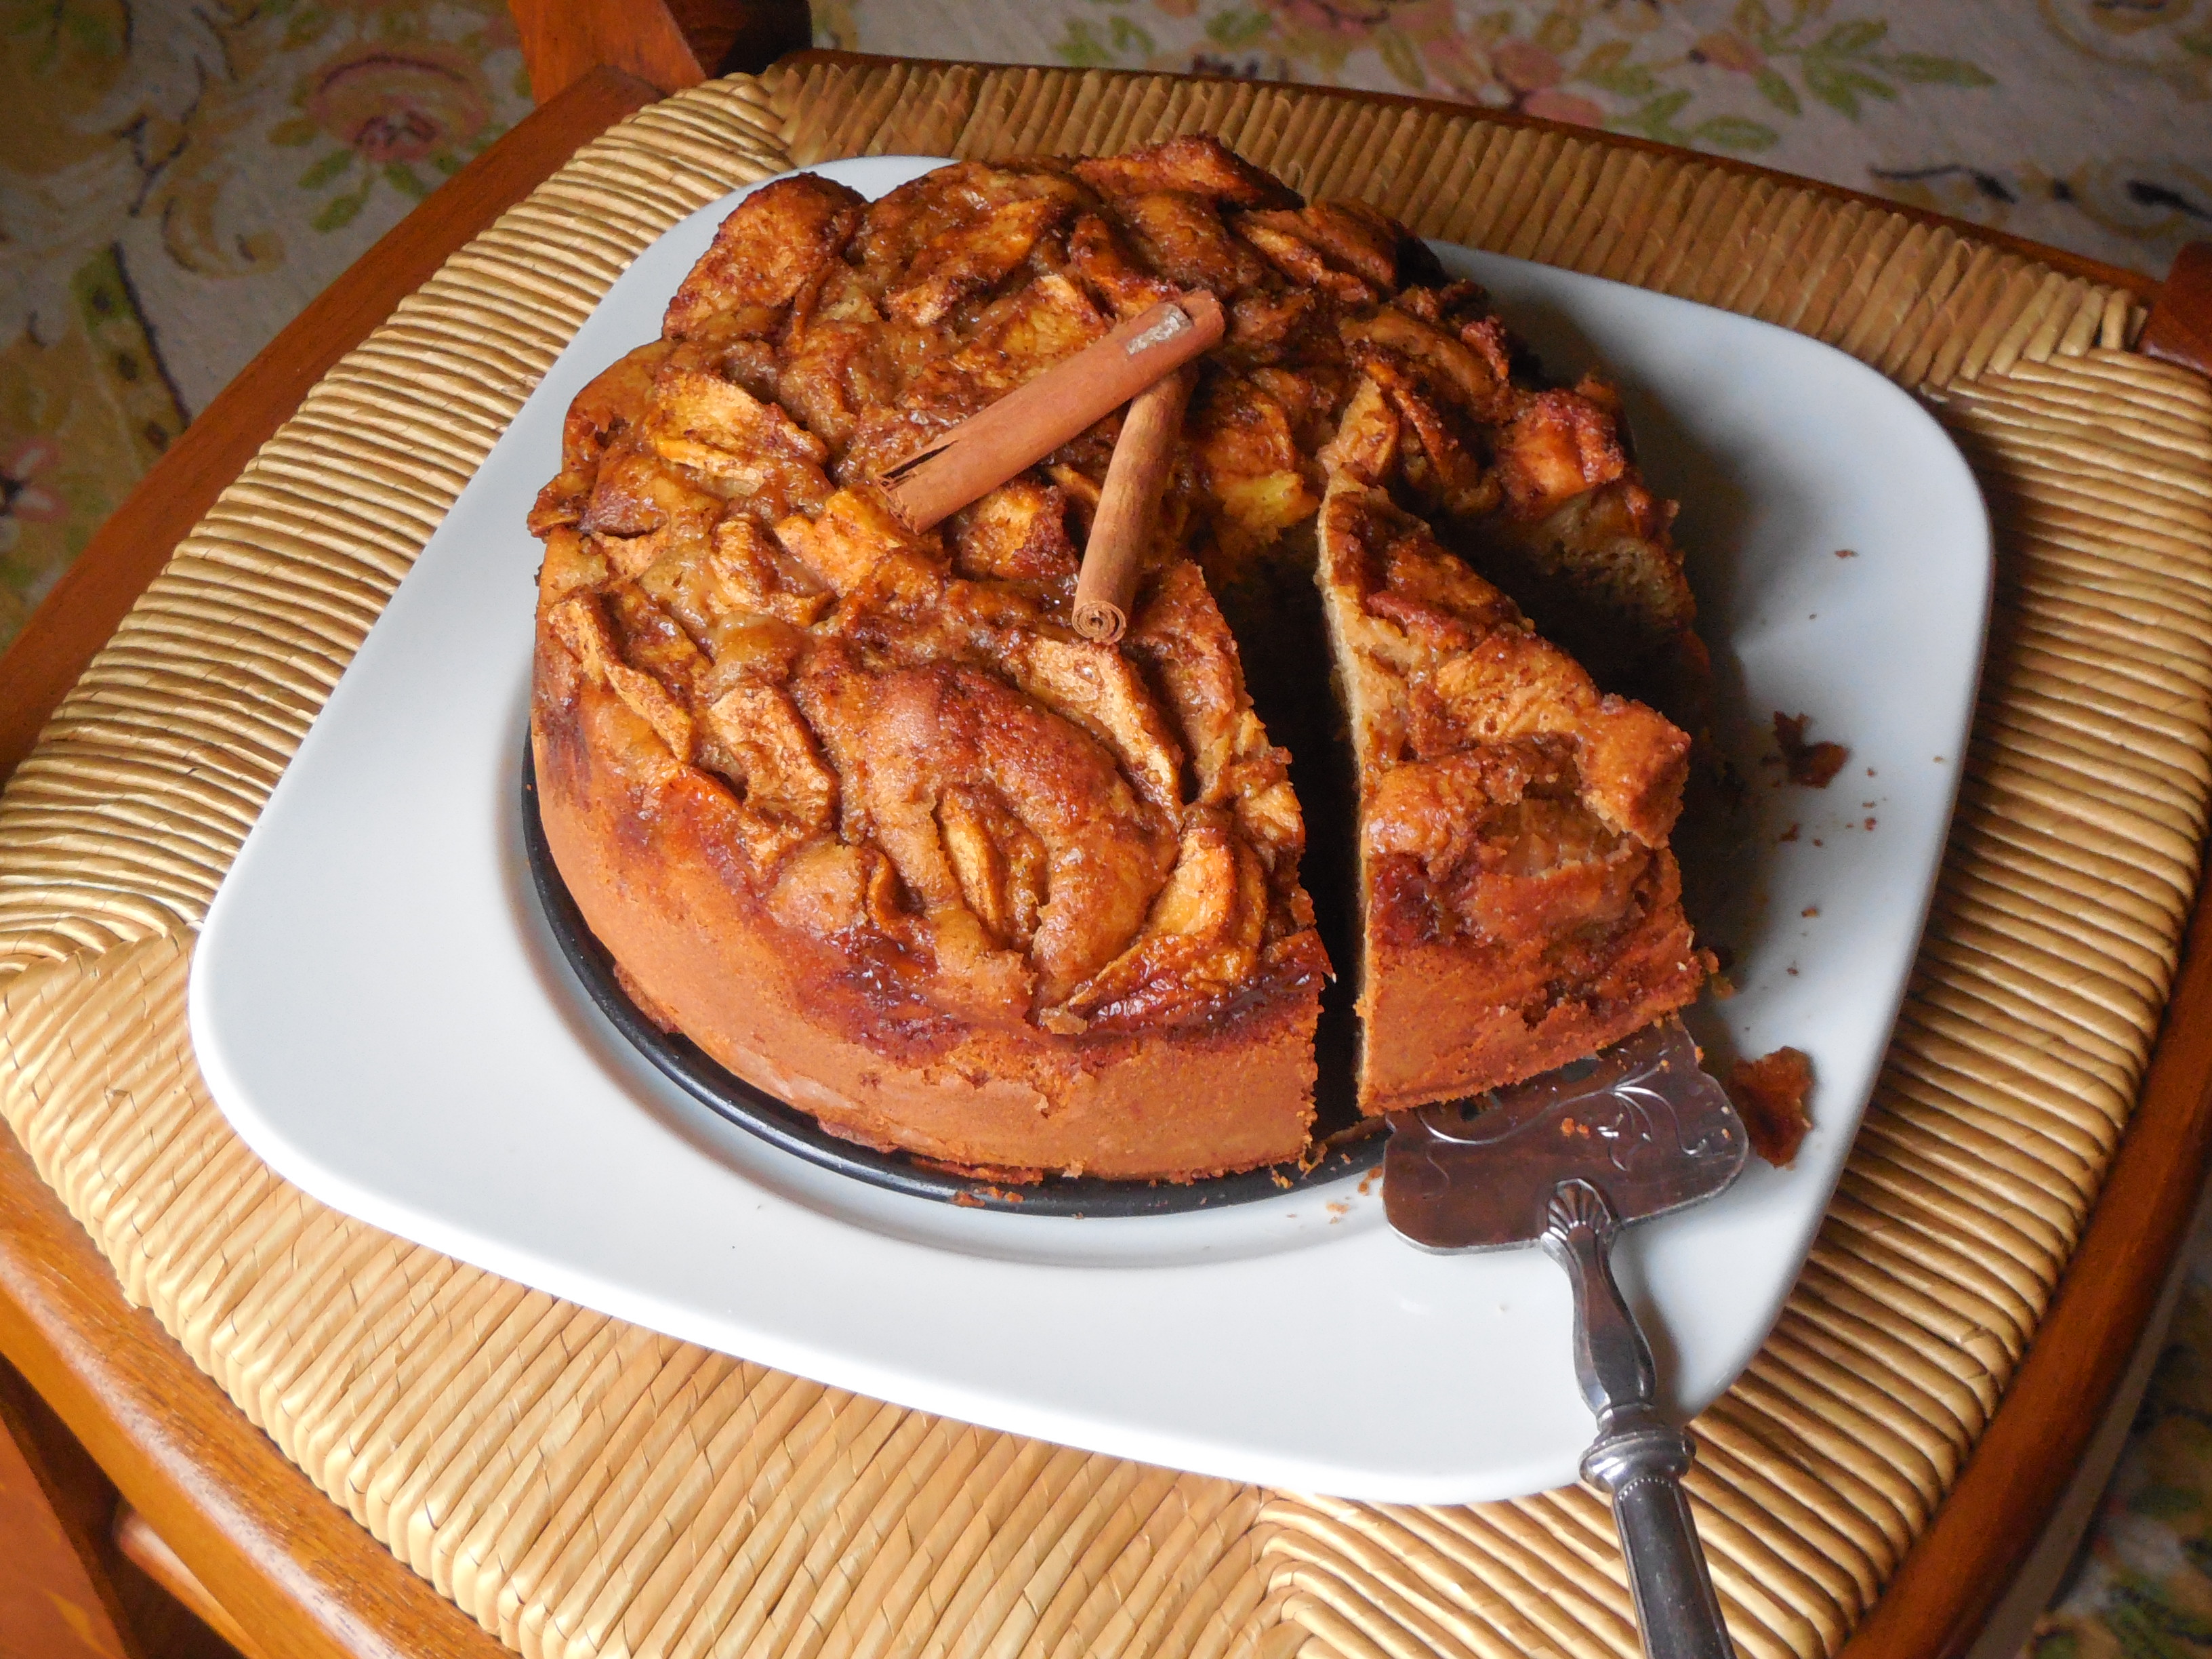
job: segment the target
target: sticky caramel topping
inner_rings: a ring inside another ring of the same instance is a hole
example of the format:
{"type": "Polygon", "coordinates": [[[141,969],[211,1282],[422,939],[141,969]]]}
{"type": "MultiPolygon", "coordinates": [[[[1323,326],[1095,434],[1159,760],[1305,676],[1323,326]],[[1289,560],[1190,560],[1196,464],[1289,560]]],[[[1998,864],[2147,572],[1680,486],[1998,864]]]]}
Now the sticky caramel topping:
{"type": "MultiPolygon", "coordinates": [[[[1425,939],[1465,935],[1499,941],[1568,937],[1583,947],[1642,920],[1639,890],[1680,810],[1690,744],[1686,736],[1650,707],[1601,693],[1581,664],[1534,632],[1518,605],[1442,545],[1430,525],[1396,505],[1390,487],[1417,492],[1445,475],[1424,432],[1435,411],[1390,390],[1391,363],[1364,375],[1322,460],[1329,479],[1319,522],[1320,570],[1361,771],[1363,859],[1376,892],[1388,894],[1380,924],[1425,939]]],[[[1546,392],[1522,400],[1485,379],[1486,355],[1417,343],[1416,351],[1447,368],[1462,410],[1483,399],[1499,415],[1495,465],[1474,476],[1495,501],[1509,501],[1548,469],[1588,467],[1584,491],[1619,477],[1618,445],[1589,437],[1608,433],[1598,406],[1546,392]],[[1513,446],[1533,410],[1545,438],[1534,461],[1513,446]],[[1575,438],[1560,447],[1547,410],[1568,410],[1575,438]]]]}
{"type": "MultiPolygon", "coordinates": [[[[862,956],[904,995],[961,1018],[1063,1032],[1183,1024],[1224,1017],[1266,984],[1307,983],[1327,968],[1297,873],[1306,832],[1285,768],[1246,696],[1237,647],[1207,586],[1321,512],[1329,471],[1358,477],[1360,445],[1389,444],[1392,477],[1409,504],[1502,534],[1618,496],[1603,532],[1663,539],[1664,515],[1627,470],[1604,388],[1538,393],[1515,384],[1503,332],[1401,227],[1357,204],[1309,205],[1209,139],[1187,138],[1106,161],[968,162],[939,169],[874,202],[805,174],[757,190],[727,219],[668,307],[662,337],[610,367],[576,398],[531,528],[546,541],[539,612],[567,696],[611,695],[636,717],[638,777],[679,772],[728,792],[739,843],[722,850],[765,911],[785,927],[862,956]],[[884,469],[1127,319],[1190,285],[1211,289],[1229,313],[1227,338],[1202,364],[1127,632],[1118,648],[1085,641],[1069,626],[1069,598],[1119,420],[1111,416],[927,534],[906,530],[873,483],[884,469]]],[[[1481,797],[1480,842],[1508,860],[1606,859],[1650,827],[1627,782],[1607,783],[1602,756],[1579,754],[1576,783],[1513,793],[1438,773],[1432,793],[1481,797]]],[[[1370,603],[1419,650],[1480,627],[1510,634],[1519,613],[1431,543],[1378,486],[1359,511],[1376,563],[1370,603]]],[[[1410,793],[1378,832],[1428,847],[1410,793]]],[[[1407,708],[1415,749],[1435,711],[1407,708]]],[[[1459,696],[1433,675],[1437,709],[1459,696]]]]}
{"type": "Polygon", "coordinates": [[[750,885],[782,925],[890,963],[901,993],[978,1024],[1031,1022],[1057,1031],[1188,1023],[1228,1009],[1260,983],[1309,981],[1326,967],[1297,875],[1305,830],[1285,767],[1246,696],[1235,645],[1192,556],[1260,547],[1319,504],[1312,449],[1340,404],[1346,362],[1336,325],[1346,306],[1370,308],[1425,257],[1398,228],[1361,210],[1312,210],[1210,142],[1188,140],[1108,161],[945,167],[872,205],[833,183],[800,176],[755,192],[726,222],[669,307],[662,338],[613,365],[577,398],[532,528],[548,540],[541,608],[550,640],[640,719],[654,753],[730,792],[750,885]],[[1122,648],[1089,644],[1068,626],[1068,601],[1117,423],[1111,419],[925,536],[907,531],[872,483],[884,467],[1163,297],[1199,283],[1232,307],[1231,339],[1206,372],[1122,648]]]}

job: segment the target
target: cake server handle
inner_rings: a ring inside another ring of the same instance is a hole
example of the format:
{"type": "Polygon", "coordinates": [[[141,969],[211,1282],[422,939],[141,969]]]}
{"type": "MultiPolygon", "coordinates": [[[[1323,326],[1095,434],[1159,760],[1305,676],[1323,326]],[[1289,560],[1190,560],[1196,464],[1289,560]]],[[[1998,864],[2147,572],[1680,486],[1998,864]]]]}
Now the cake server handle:
{"type": "Polygon", "coordinates": [[[1681,1482],[1693,1455],[1689,1437],[1654,1409],[1655,1374],[1650,1352],[1612,1273],[1608,1255],[1619,1224],[1601,1191],[1577,1178],[1559,1183],[1550,1203],[1543,1246],[1566,1271],[1574,1287],[1576,1367],[1586,1398],[1597,1419],[1599,1435],[1583,1461],[1582,1474],[1610,1495],[1644,1652],[1651,1659],[1734,1659],[1732,1649],[1681,1482]]]}

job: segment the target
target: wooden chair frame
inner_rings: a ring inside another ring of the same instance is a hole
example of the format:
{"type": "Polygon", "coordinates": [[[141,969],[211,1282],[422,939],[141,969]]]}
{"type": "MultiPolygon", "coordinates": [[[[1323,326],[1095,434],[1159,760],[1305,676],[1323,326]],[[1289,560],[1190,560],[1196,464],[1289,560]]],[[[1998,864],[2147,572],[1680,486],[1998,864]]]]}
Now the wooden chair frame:
{"type": "MultiPolygon", "coordinates": [[[[144,1310],[128,1305],[111,1270],[10,1136],[0,1137],[0,1348],[172,1552],[173,1587],[234,1618],[240,1638],[271,1654],[453,1659],[506,1650],[313,1488],[144,1310]]],[[[318,380],[460,246],[609,126],[660,96],[716,74],[760,68],[806,42],[803,6],[746,0],[516,0],[515,11],[539,107],[416,210],[291,323],[196,420],[100,530],[0,662],[0,777],[19,763],[61,699],[177,544],[318,380]]],[[[1848,1659],[1950,1659],[1966,1650],[2061,1499],[2124,1374],[2193,1217],[2212,1150],[2212,900],[2202,893],[2137,1109],[2068,1271],[2024,1361],[1950,1495],[1848,1645],[1848,1659]]],[[[1960,235],[2003,243],[2068,272],[2135,291],[2152,306],[2142,349],[2212,374],[2212,244],[2188,248],[2166,283],[1954,222],[1960,235]]]]}

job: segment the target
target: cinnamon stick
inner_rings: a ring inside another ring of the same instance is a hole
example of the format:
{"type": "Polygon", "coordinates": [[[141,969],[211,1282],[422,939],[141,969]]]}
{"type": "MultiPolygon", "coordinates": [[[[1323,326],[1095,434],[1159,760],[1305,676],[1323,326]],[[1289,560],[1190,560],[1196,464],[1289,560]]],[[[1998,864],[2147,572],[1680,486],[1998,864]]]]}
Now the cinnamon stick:
{"type": "Polygon", "coordinates": [[[1207,290],[1194,289],[1172,301],[1162,301],[995,402],[884,473],[880,479],[895,509],[913,530],[926,530],[1031,465],[1152,384],[1210,348],[1222,337],[1226,323],[1218,301],[1207,290]]]}
{"type": "Polygon", "coordinates": [[[1102,643],[1117,641],[1126,629],[1143,555],[1152,540],[1183,416],[1196,377],[1186,366],[1158,381],[1132,400],[1111,458],[1085,549],[1074,597],[1073,619],[1079,634],[1102,643]]]}

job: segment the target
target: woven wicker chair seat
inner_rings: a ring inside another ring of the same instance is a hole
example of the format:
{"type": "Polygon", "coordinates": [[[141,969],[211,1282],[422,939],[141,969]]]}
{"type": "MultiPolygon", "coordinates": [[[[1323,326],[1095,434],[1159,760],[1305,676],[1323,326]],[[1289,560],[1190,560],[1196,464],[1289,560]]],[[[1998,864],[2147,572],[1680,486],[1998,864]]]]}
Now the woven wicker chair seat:
{"type": "Polygon", "coordinates": [[[738,184],[834,155],[1109,151],[1183,131],[1211,131],[1312,196],[1362,197],[1432,235],[1638,283],[1778,323],[1840,346],[1925,398],[1973,462],[1997,522],[1997,597],[1982,701],[1935,911],[1872,1108],[1800,1285],[1751,1370],[1700,1420],[1693,1497],[1733,1634],[1753,1659],[1832,1653],[1941,1502],[2034,1332],[2127,1121],[2176,964],[2212,780],[2212,388],[2128,349],[2142,318],[2132,297],[1871,206],[1695,160],[1482,118],[1286,88],[1036,70],[811,64],[696,88],[620,125],[477,239],[323,381],[181,548],[73,693],[0,802],[0,1109],[138,1299],[332,1499],[503,1640],[531,1656],[753,1654],[843,1659],[1000,1655],[1386,1659],[1632,1655],[1636,1638],[1603,1501],[1582,1489],[1474,1507],[1397,1508],[1249,1488],[1061,1449],[880,1404],[627,1326],[411,1245],[325,1208],[270,1174],[227,1128],[194,1068],[182,1004],[195,927],[261,804],[395,584],[538,378],[629,258],[672,222],[738,184]]]}

